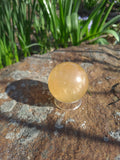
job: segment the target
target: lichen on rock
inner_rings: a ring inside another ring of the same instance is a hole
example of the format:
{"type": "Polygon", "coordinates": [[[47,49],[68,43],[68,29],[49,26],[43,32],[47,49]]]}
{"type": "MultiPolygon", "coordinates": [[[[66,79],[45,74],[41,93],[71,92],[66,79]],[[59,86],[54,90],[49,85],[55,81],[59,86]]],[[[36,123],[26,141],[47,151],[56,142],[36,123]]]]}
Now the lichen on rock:
{"type": "Polygon", "coordinates": [[[19,80],[30,76],[30,72],[28,71],[23,71],[17,70],[11,73],[11,77],[15,80],[19,80]]]}
{"type": "Polygon", "coordinates": [[[7,112],[11,112],[15,106],[17,102],[14,100],[10,100],[12,101],[7,101],[2,104],[0,108],[0,110],[2,113],[7,112]]]}
{"type": "Polygon", "coordinates": [[[7,99],[8,97],[6,92],[2,93],[0,93],[0,99],[7,99]]]}
{"type": "Polygon", "coordinates": [[[53,111],[53,107],[43,107],[45,106],[41,107],[35,106],[30,106],[26,104],[22,105],[22,106],[18,113],[18,118],[21,119],[28,120],[30,122],[35,122],[40,123],[45,120],[46,120],[48,114],[49,114],[53,111]]]}
{"type": "Polygon", "coordinates": [[[19,140],[17,141],[21,144],[27,145],[27,143],[28,143],[35,139],[39,135],[40,131],[37,129],[35,128],[37,127],[28,128],[30,127],[23,127],[23,129],[22,127],[18,133],[12,132],[8,132],[5,137],[6,139],[15,140],[19,140]]]}
{"type": "Polygon", "coordinates": [[[109,132],[109,135],[113,138],[120,142],[120,130],[119,130],[115,132],[112,132],[114,131],[109,132]]]}

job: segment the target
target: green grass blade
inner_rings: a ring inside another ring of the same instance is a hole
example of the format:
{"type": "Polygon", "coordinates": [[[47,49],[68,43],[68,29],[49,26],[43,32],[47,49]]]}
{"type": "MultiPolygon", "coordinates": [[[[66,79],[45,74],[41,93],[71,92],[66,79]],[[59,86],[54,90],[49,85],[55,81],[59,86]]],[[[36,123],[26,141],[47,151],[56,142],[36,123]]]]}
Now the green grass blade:
{"type": "Polygon", "coordinates": [[[74,3],[72,12],[74,13],[74,12],[78,13],[79,8],[81,1],[82,0],[74,0],[74,3]]]}
{"type": "Polygon", "coordinates": [[[64,15],[63,10],[63,8],[61,0],[59,0],[59,7],[60,13],[59,14],[61,25],[65,25],[64,15]]]}
{"type": "Polygon", "coordinates": [[[68,15],[69,15],[73,12],[72,11],[73,0],[66,0],[65,8],[66,12],[65,16],[68,15]]]}
{"type": "Polygon", "coordinates": [[[102,45],[108,45],[110,43],[104,38],[99,38],[96,40],[92,42],[95,43],[102,45]]]}
{"type": "Polygon", "coordinates": [[[89,34],[92,34],[96,33],[97,30],[101,22],[102,16],[106,7],[106,5],[104,5],[101,9],[101,11],[100,9],[94,18],[93,21],[89,34]]]}
{"type": "Polygon", "coordinates": [[[70,33],[72,29],[71,22],[71,16],[69,14],[66,18],[66,28],[68,33],[70,33]]]}
{"type": "Polygon", "coordinates": [[[103,33],[99,32],[94,34],[93,34],[83,38],[79,41],[78,45],[83,42],[91,40],[95,38],[95,37],[98,38],[99,38],[99,36],[103,33]]]}
{"type": "Polygon", "coordinates": [[[79,23],[78,22],[78,17],[77,13],[72,13],[71,18],[71,24],[72,32],[71,30],[72,35],[71,33],[72,37],[72,42],[75,46],[79,41],[79,37],[77,32],[78,32],[79,23]]]}
{"type": "Polygon", "coordinates": [[[45,2],[45,0],[43,0],[45,5],[46,5],[47,13],[48,13],[51,25],[52,28],[51,29],[53,34],[56,39],[58,39],[57,30],[59,30],[59,27],[57,21],[57,17],[56,12],[53,11],[55,11],[54,7],[55,6],[50,4],[52,3],[48,0],[45,2]]]}
{"type": "Polygon", "coordinates": [[[77,31],[78,29],[78,17],[77,13],[72,13],[71,18],[72,30],[73,31],[77,31]]]}
{"type": "Polygon", "coordinates": [[[105,5],[105,0],[104,0],[99,4],[98,4],[96,8],[94,10],[90,15],[88,19],[84,25],[81,30],[80,37],[81,38],[82,38],[84,34],[88,33],[88,26],[90,22],[95,16],[100,9],[102,6],[103,8],[104,3],[105,5]]]}
{"type": "Polygon", "coordinates": [[[115,31],[111,29],[105,31],[102,33],[113,35],[118,42],[119,40],[119,34],[115,31]]]}
{"type": "Polygon", "coordinates": [[[14,46],[14,53],[16,62],[19,62],[19,58],[17,48],[16,43],[14,46]]]}
{"type": "MultiPolygon", "coordinates": [[[[25,49],[27,49],[34,46],[39,46],[41,45],[37,43],[33,43],[35,44],[32,44],[25,46],[25,49]]],[[[42,43],[41,46],[43,46],[42,43]]]]}
{"type": "Polygon", "coordinates": [[[117,15],[117,16],[108,21],[103,27],[102,29],[103,31],[111,25],[113,24],[120,19],[120,15],[117,15]]]}
{"type": "Polygon", "coordinates": [[[101,23],[98,29],[98,31],[99,33],[102,29],[103,31],[103,27],[107,18],[108,18],[108,16],[114,4],[114,2],[112,2],[105,13],[105,15],[104,15],[101,23]]]}

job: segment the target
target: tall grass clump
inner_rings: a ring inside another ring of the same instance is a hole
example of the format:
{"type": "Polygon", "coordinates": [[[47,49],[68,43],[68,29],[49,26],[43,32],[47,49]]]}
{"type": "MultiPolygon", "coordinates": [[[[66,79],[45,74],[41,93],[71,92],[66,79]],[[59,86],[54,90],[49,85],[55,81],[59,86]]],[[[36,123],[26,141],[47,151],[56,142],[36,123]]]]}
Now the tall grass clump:
{"type": "MultiPolygon", "coordinates": [[[[108,17],[115,3],[114,1],[107,0],[103,0],[96,4],[93,10],[87,18],[80,17],[79,12],[80,6],[83,1],[79,0],[1,0],[0,3],[0,68],[18,62],[22,58],[29,56],[34,53],[38,53],[42,54],[52,47],[55,48],[62,47],[66,47],[72,45],[78,45],[84,42],[104,44],[108,44],[106,36],[110,34],[116,38],[116,42],[120,42],[120,33],[115,27],[111,27],[120,19],[120,15],[117,16],[108,21],[108,17]]],[[[93,3],[94,1],[88,1],[93,3]]]]}
{"type": "Polygon", "coordinates": [[[14,30],[11,19],[12,14],[11,7],[10,3],[6,0],[1,0],[0,5],[0,68],[2,68],[4,66],[9,65],[15,62],[18,62],[19,61],[19,57],[17,51],[17,47],[15,43],[15,39],[14,30]]]}
{"type": "Polygon", "coordinates": [[[9,65],[15,62],[18,62],[20,58],[26,57],[31,55],[32,52],[33,54],[32,48],[36,46],[37,46],[39,50],[41,53],[45,51],[47,42],[48,42],[48,37],[45,35],[47,34],[45,31],[46,29],[42,13],[41,12],[39,4],[37,0],[1,0],[0,3],[0,61],[1,63],[0,68],[5,67],[3,66],[9,65]],[[42,37],[44,37],[44,41],[43,39],[42,37]]]}
{"type": "Polygon", "coordinates": [[[39,0],[39,2],[42,7],[45,19],[47,20],[50,25],[50,30],[54,38],[54,39],[58,46],[62,46],[64,47],[69,45],[67,44],[76,45],[77,45],[85,41],[95,40],[94,41],[94,42],[103,44],[107,44],[108,43],[106,39],[102,37],[106,36],[104,35],[112,34],[118,41],[119,37],[117,33],[117,32],[112,29],[110,29],[110,26],[118,20],[120,19],[120,15],[117,16],[113,18],[108,22],[107,21],[108,16],[114,4],[114,2],[110,2],[105,0],[101,1],[95,8],[89,16],[87,20],[79,19],[78,12],[81,0],[58,0],[58,3],[56,3],[56,0],[50,0],[52,1],[46,0],[39,0]],[[56,5],[58,5],[59,11],[57,14],[56,5]]]}
{"type": "Polygon", "coordinates": [[[74,39],[76,38],[79,33],[75,32],[77,31],[78,21],[78,11],[80,4],[81,1],[75,0],[59,0],[57,4],[56,1],[57,0],[50,0],[52,1],[46,0],[39,0],[40,5],[44,14],[44,17],[49,25],[50,30],[54,39],[55,45],[58,46],[66,47],[70,41],[69,38],[71,30],[71,28],[74,32],[72,34],[72,42],[75,43],[79,40],[78,39],[74,39]],[[75,34],[76,36],[75,38],[74,38],[75,34]],[[58,10],[56,9],[57,7],[58,9],[58,10]],[[72,20],[72,24],[71,22],[72,20]]]}

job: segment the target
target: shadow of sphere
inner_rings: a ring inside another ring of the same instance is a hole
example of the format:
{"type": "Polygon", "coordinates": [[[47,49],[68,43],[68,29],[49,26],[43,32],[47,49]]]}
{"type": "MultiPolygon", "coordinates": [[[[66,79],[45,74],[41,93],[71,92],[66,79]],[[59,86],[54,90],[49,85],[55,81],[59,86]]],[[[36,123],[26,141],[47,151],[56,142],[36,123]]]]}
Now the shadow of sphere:
{"type": "Polygon", "coordinates": [[[6,88],[6,90],[5,90],[9,97],[17,101],[18,102],[25,104],[32,105],[45,106],[45,105],[49,106],[47,105],[52,105],[53,101],[53,98],[49,91],[48,86],[46,83],[39,81],[27,79],[23,79],[21,80],[15,81],[9,84],[6,88]]]}

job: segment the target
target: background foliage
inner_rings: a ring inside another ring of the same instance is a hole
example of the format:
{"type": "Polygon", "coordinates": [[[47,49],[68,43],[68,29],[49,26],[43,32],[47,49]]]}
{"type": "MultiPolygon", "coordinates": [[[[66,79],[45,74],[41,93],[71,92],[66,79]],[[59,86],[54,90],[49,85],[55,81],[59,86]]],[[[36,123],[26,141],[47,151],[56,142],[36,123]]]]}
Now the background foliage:
{"type": "Polygon", "coordinates": [[[29,56],[34,53],[38,53],[42,54],[53,48],[66,47],[72,45],[78,45],[84,42],[104,44],[108,44],[107,37],[108,35],[112,35],[116,40],[115,42],[116,44],[120,42],[120,34],[118,21],[120,19],[120,15],[114,17],[108,21],[108,17],[114,5],[118,5],[117,7],[120,12],[119,1],[107,0],[102,0],[97,1],[93,0],[84,0],[86,1],[78,0],[18,0],[1,0],[0,3],[0,68],[11,64],[17,62],[22,58],[29,56]],[[90,13],[88,17],[81,17],[80,12],[81,6],[84,6],[88,11],[90,13]]]}

